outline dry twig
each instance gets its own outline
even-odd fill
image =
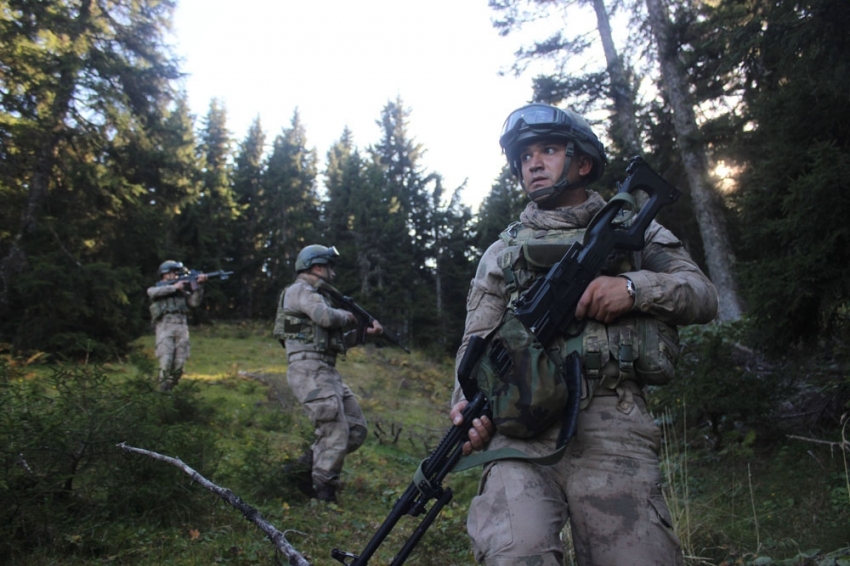
[[[242,513],[244,517],[260,528],[268,537],[274,545],[288,559],[290,566],[312,566],[309,561],[289,544],[285,537],[285,533],[279,531],[263,517],[261,513],[246,503],[229,489],[221,487],[211,482],[178,458],[169,457],[158,453],[130,446],[123,442],[116,446],[127,451],[138,453],[173,465],[183,470],[195,481],[208,490],[214,493]]]

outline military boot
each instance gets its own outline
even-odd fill
[[[316,492],[313,487],[312,474],[313,453],[311,449],[307,449],[295,462],[287,464],[283,466],[283,471],[285,475],[291,477],[299,491],[303,493],[308,497],[312,498],[316,497]]]
[[[316,494],[316,499],[326,502],[333,503],[337,503],[338,501],[336,495],[337,490],[336,486],[322,482],[317,482],[314,486]]]

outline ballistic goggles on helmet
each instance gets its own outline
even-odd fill
[[[502,148],[506,150],[513,145],[521,134],[529,131],[541,135],[554,134],[570,134],[574,128],[574,122],[570,116],[558,108],[542,104],[530,104],[511,113],[506,120],[503,126],[499,141]]]
[[[341,256],[335,246],[327,247],[326,251],[313,254],[313,260],[319,259],[323,259],[328,261],[326,262],[334,262],[336,257],[337,258]]]

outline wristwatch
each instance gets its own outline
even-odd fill
[[[630,278],[623,276],[626,281],[626,285],[628,296],[634,300],[636,299],[636,290],[635,286],[633,282]]]

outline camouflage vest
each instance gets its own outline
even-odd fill
[[[624,379],[631,379],[643,384],[662,384],[672,378],[678,354],[678,338],[676,329],[645,315],[629,314],[610,326],[590,320],[571,338],[559,337],[545,348],[513,315],[510,307],[499,326],[487,338],[491,341],[498,340],[507,350],[512,361],[509,372],[497,371],[497,363],[486,352],[474,373],[479,387],[488,397],[496,426],[504,435],[521,438],[533,437],[561,419],[569,398],[564,380],[564,359],[571,351],[577,351],[581,358],[588,389],[582,396],[582,408],[586,407],[597,387],[615,389]],[[570,246],[584,237],[585,229],[563,230],[534,230],[517,222],[508,227],[499,237],[506,245],[497,259],[510,295],[509,307],[540,277],[544,276],[554,264],[562,258]],[[626,252],[615,252],[601,273],[612,276],[635,270]]]
[[[153,322],[157,322],[166,314],[186,314],[190,311],[185,294],[179,291],[169,295],[153,300],[149,308]]]
[[[322,354],[337,355],[344,355],[346,351],[344,338],[342,329],[329,329],[321,327],[303,313],[286,311],[284,307],[284,300],[286,289],[284,289],[280,295],[273,333],[274,337],[279,340],[285,345],[285,341],[290,340],[301,342],[308,347],[304,350],[314,351]]]

